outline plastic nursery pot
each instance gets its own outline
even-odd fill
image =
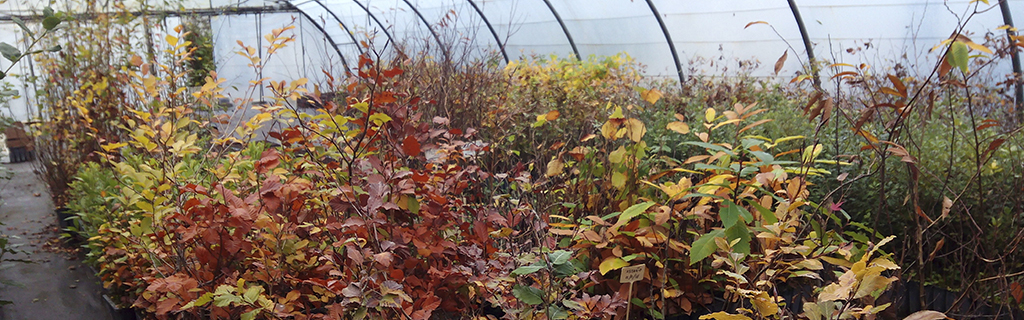
[[[109,312],[114,320],[135,320],[140,319],[137,315],[136,311],[132,308],[120,308],[108,295],[104,294],[103,297]]]
[[[73,221],[71,220],[74,216],[69,209],[65,208],[59,208],[55,210],[56,213],[59,230],[60,233],[66,233],[71,236],[64,239],[68,244],[81,244],[85,239],[79,234],[68,228],[73,226]]]

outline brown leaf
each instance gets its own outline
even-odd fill
[[[1010,293],[1013,298],[1019,303],[1021,303],[1024,298],[1024,286],[1023,286],[1018,282],[1014,282],[1010,284]]]
[[[557,110],[551,110],[553,111],[549,111],[545,116],[545,119],[548,121],[553,121],[559,118],[560,114],[561,113]]]
[[[950,211],[953,205],[953,204],[952,200],[947,197],[944,196],[943,199],[942,206],[942,210],[941,214],[940,219],[943,218],[948,217]]]
[[[783,55],[777,60],[774,66],[774,71],[775,75],[779,75],[778,74],[782,68],[788,56],[788,50],[784,51]]]
[[[933,260],[935,256],[943,246],[944,244],[944,238],[940,238],[942,239],[939,239],[934,248],[929,255],[926,261],[930,262],[931,261]]]
[[[887,75],[887,76],[890,81],[893,85],[895,89],[899,92],[901,96],[905,98],[907,95],[907,89],[904,83],[896,76],[891,74]]]
[[[758,24],[762,24],[769,25],[766,21],[752,21],[754,22],[750,22],[744,26],[744,30],[752,25]]]
[[[550,161],[547,165],[546,176],[549,177],[555,176],[561,174],[563,171],[564,165],[561,160],[556,158],[556,159]]]
[[[403,140],[402,147],[403,151],[406,155],[416,157],[421,151],[421,146],[417,139],[414,136],[410,135]]]
[[[389,268],[394,258],[392,253],[390,252],[383,252],[374,255],[374,260],[382,265]]]

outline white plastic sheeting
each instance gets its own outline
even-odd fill
[[[437,59],[447,55],[456,60],[489,57],[502,48],[512,60],[531,54],[569,56],[574,53],[569,37],[582,57],[627,53],[645,66],[647,75],[674,78],[678,75],[667,38],[653,13],[652,6],[659,11],[679,57],[683,74],[700,73],[729,74],[738,70],[738,60],[759,59],[763,64],[749,72],[758,77],[773,76],[773,63],[787,49],[789,57],[780,74],[784,81],[800,71],[807,58],[797,25],[786,0],[760,0],[698,1],[690,0],[274,0],[185,0],[180,7],[214,10],[212,21],[217,69],[233,97],[241,97],[251,81],[262,76],[283,81],[307,76],[314,83],[324,83],[324,70],[336,76],[357,64],[359,55],[367,51],[359,43],[372,38],[373,50],[388,57],[400,50],[407,55],[426,50]],[[928,50],[955,32],[959,21],[967,20],[965,31],[975,41],[981,43],[985,34],[1005,39],[1003,31],[995,29],[1004,24],[995,0],[990,5],[966,0],[797,0],[817,57],[823,61],[883,65],[908,62],[927,69],[938,55]],[[260,75],[238,53],[238,40],[252,47],[263,46],[262,35],[286,25],[293,25],[297,41],[265,62],[267,66]],[[11,0],[0,6],[0,20],[7,16],[36,13],[46,1]],[[11,22],[0,21],[0,40],[16,44],[21,33]],[[29,116],[29,95],[11,103],[19,119]],[[296,10],[300,11],[241,14],[229,9],[244,7]],[[1024,20],[1024,0],[1007,0],[1019,23]],[[994,74],[1011,73],[1009,61],[997,61]],[[29,74],[28,66],[16,66],[17,73]],[[28,87],[15,80],[11,81],[20,90]],[[755,20],[769,23],[744,27]],[[972,16],[976,3],[983,12]],[[252,98],[260,101],[259,89]],[[828,78],[830,70],[824,70],[822,76]]]

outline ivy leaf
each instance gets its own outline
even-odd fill
[[[629,263],[619,257],[611,256],[606,259],[599,265],[599,269],[602,275],[604,275],[613,270],[620,269],[624,267],[629,266]]]
[[[529,286],[516,285],[513,289],[513,293],[515,297],[526,303],[530,305],[536,305],[540,304],[544,302],[543,298],[544,292],[536,288]]]
[[[724,236],[724,229],[717,229],[701,236],[697,240],[693,242],[690,253],[690,266],[704,259],[716,251],[717,247],[714,241],[715,238]]]

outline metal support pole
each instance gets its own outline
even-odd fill
[[[396,41],[392,36],[387,27],[381,23],[379,19],[374,15],[370,11],[367,6],[365,6],[357,0],[351,0],[363,9],[367,14],[376,24],[382,28],[382,30],[391,42],[395,42]]]
[[[820,90],[821,83],[817,66],[813,51],[813,48],[808,36],[806,28],[801,16],[798,8],[794,0],[787,0],[796,21],[802,38],[809,61],[809,63],[813,77],[813,84],[816,89]]]
[[[451,58],[447,48],[446,48],[441,40],[439,35],[430,24],[413,4],[408,0],[403,0],[419,18],[429,30],[437,43],[445,58],[446,62],[451,62]]]
[[[684,77],[679,58],[674,42],[666,25],[665,25],[664,21],[652,0],[646,0],[648,5],[656,19],[665,37],[672,55],[680,85],[680,86],[684,86]]]
[[[482,19],[485,24],[494,38],[503,57],[507,65],[510,60],[508,55],[505,49],[505,45],[501,41],[498,35],[493,27],[487,18],[473,0],[467,0],[469,3]]]
[[[571,35],[563,21],[557,11],[554,9],[549,0],[543,0],[553,15],[563,31],[572,49],[575,56],[578,60],[581,59],[579,52],[575,43]]]
[[[999,4],[1004,23],[1010,27],[1006,30],[1010,45],[1012,66],[1014,74],[1015,86],[1015,106],[1018,123],[1024,123],[1024,73],[1022,73],[1022,69],[1019,50],[1017,49],[1016,32],[1012,30],[1014,27],[1009,7],[1008,0],[1000,0]]]
[[[298,10],[299,13],[313,24],[314,27],[321,32],[328,41],[335,51],[339,56],[346,71],[346,73],[352,71],[350,70],[346,59],[331,36],[327,34],[324,28],[317,22],[310,17],[306,12],[302,10]]]
[[[340,19],[337,15],[319,0],[313,0],[318,4],[326,10],[339,24],[343,29],[349,36],[352,41],[356,46],[360,54],[364,53],[363,49],[360,45],[351,31]]]

